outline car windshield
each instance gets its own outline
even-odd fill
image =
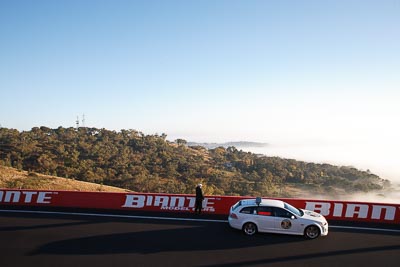
[[[284,203],[285,210],[286,209],[290,211],[294,214],[301,217],[302,216],[304,215],[304,212],[301,210],[294,207],[287,203]]]

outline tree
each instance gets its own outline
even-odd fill
[[[187,143],[187,141],[183,139],[176,139],[175,141],[178,145],[182,146],[180,145],[186,145]]]
[[[180,139],[175,140],[177,145],[167,142],[165,134],[146,135],[134,130],[110,131],[106,129],[86,128],[62,128],[52,129],[43,126],[33,128],[29,131],[20,132],[12,129],[0,128],[0,164],[30,171],[46,173],[79,180],[102,182],[106,185],[118,186],[137,191],[175,193],[193,193],[192,184],[196,185],[200,180],[207,184],[211,194],[245,195],[260,195],[273,194],[277,188],[283,190],[286,183],[291,182],[308,184],[314,188],[329,186],[350,191],[368,191],[389,186],[390,183],[367,171],[360,171],[352,167],[339,167],[327,164],[318,164],[258,155],[238,150],[234,147],[219,147],[209,150],[203,147],[188,147],[186,140]]]

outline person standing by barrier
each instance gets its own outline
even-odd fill
[[[202,190],[202,184],[198,184],[196,188],[196,195],[195,208],[195,212],[196,214],[200,214],[202,209],[202,203],[204,199],[204,196]]]

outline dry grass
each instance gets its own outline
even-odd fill
[[[48,190],[59,190],[82,191],[112,192],[128,192],[130,191],[125,189],[109,186],[101,185],[93,183],[78,181],[71,179],[63,178],[35,173],[24,171],[20,171],[16,169],[2,166],[0,166],[0,188],[21,189]]]

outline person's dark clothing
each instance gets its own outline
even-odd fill
[[[202,193],[202,188],[199,186],[197,186],[196,189],[196,196],[195,209],[195,213],[196,213],[200,214],[202,209],[202,203],[204,199],[203,192]]]

